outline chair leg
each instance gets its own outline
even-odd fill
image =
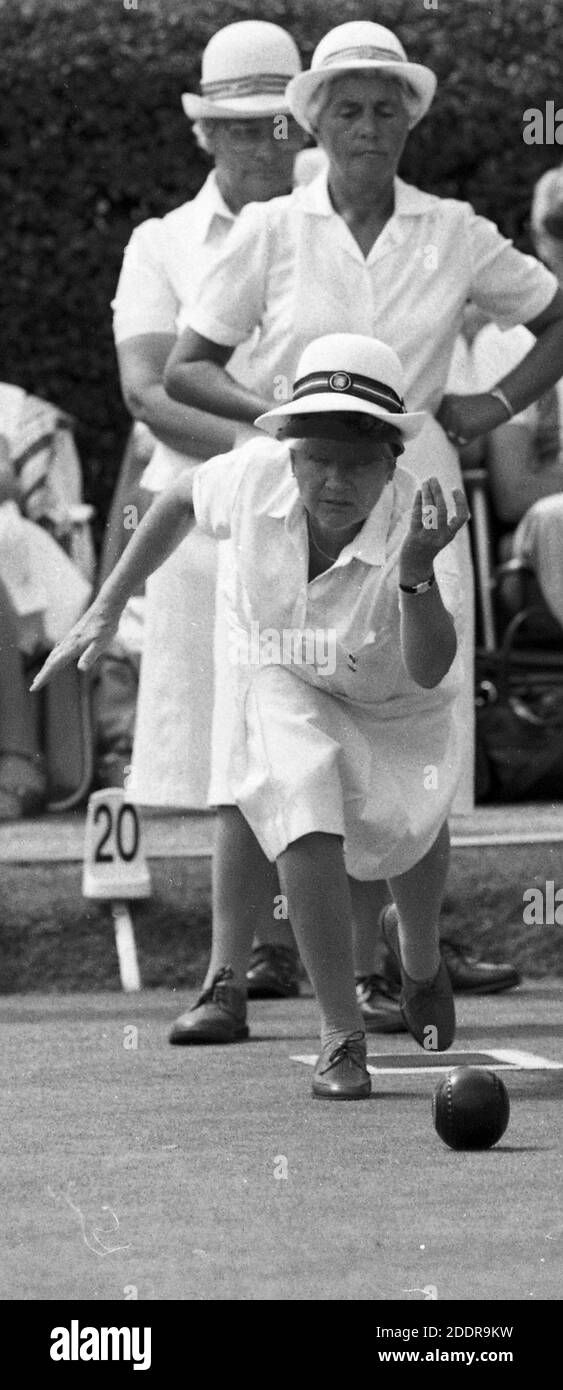
[[[478,599],[482,628],[483,646],[486,651],[495,651],[497,647],[497,637],[492,598],[493,583],[491,561],[491,546],[487,502],[484,490],[476,485],[472,491],[471,504],[478,589]]]
[[[86,797],[93,781],[94,761],[94,747],[91,690],[91,679],[86,673],[78,672],[78,691],[82,752],[82,774],[76,787],[63,797],[47,801],[47,810],[52,813],[63,813],[79,805]]]

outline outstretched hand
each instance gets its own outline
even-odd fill
[[[37,691],[45,685],[61,670],[76,660],[79,669],[85,671],[90,670],[102,654],[107,649],[116,633],[121,611],[110,610],[96,599],[62,640],[53,649],[30,687],[31,692]]]
[[[453,489],[455,514],[449,519],[443,491],[437,478],[433,477],[424,481],[416,493],[412,508],[410,526],[401,549],[401,568],[403,572],[407,569],[421,579],[427,577],[435,556],[451,542],[470,517],[466,498],[462,489]]]

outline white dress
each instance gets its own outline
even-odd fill
[[[409,522],[416,481],[400,467],[356,537],[326,572],[309,582],[306,515],[291,471],[288,446],[265,439],[204,464],[194,481],[194,508],[200,528],[220,537],[231,533],[237,565],[228,613],[230,628],[229,652],[236,699],[228,775],[234,796],[270,861],[302,835],[318,831],[343,837],[348,873],[359,879],[385,879],[405,872],[429,851],[451,807],[461,769],[463,708],[462,661],[459,652],[446,676],[434,690],[423,689],[407,674],[400,652],[399,548]],[[459,634],[463,621],[463,606],[455,546],[448,547],[436,560],[437,582]]]
[[[163,566],[147,580],[142,653],[131,773],[127,793],[140,804],[163,808],[206,809],[208,798],[214,683],[213,636],[218,565],[227,562],[218,554],[229,550],[195,529]],[[235,219],[221,197],[213,172],[195,199],[160,219],[150,219],[135,230],[127,247],[114,302],[114,333],[117,345],[144,334],[159,333],[177,334],[183,327],[188,309],[193,302],[201,276],[223,243]],[[142,485],[155,494],[173,482],[188,467],[200,462],[159,442],[142,477]],[[229,369],[244,381],[249,351],[243,346],[235,355]]]

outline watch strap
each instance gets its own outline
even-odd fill
[[[425,592],[431,588],[435,581],[435,575],[433,572],[430,578],[416,585],[406,585],[399,583],[399,588],[401,592],[411,594],[420,594]]]

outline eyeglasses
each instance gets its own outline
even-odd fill
[[[270,118],[250,119],[242,121],[221,121],[220,123],[232,148],[243,151],[250,151],[262,145],[302,145],[304,135],[295,121],[283,114],[275,114]]]

